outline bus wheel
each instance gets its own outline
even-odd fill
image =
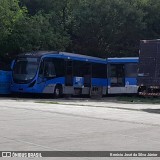
[[[54,93],[54,97],[56,98],[60,98],[62,95],[62,87],[59,85],[58,84],[55,88]]]

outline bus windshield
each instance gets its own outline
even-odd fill
[[[13,70],[13,80],[18,83],[23,83],[27,82],[26,83],[32,80],[35,76],[36,75],[39,63],[39,62],[38,58],[20,58],[16,60]]]

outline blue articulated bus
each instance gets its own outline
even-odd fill
[[[53,51],[40,51],[36,52],[25,53],[17,56],[13,65],[12,78],[11,91],[14,93],[43,93],[54,94],[56,98],[62,96],[63,94],[76,95],[90,95],[99,94],[103,95],[106,94],[107,88],[107,63],[106,59],[104,59],[88,56],[70,53]]]
[[[108,88],[107,93],[110,94],[126,94],[137,93],[138,89],[137,82],[137,74],[139,58],[137,57],[126,57],[122,58],[109,58],[107,59],[108,67]]]

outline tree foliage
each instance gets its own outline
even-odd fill
[[[1,52],[6,50],[5,46],[7,46],[7,41],[9,36],[12,34],[13,30],[14,27],[16,23],[19,23],[19,21],[23,16],[23,15],[25,12],[25,8],[20,8],[19,5],[18,0],[1,0],[0,3],[0,42]]]
[[[86,0],[22,0],[0,0],[0,43],[1,53],[13,53],[17,54],[23,52],[34,50],[57,50],[73,52],[95,56],[103,57],[114,56],[137,56],[139,48],[139,40],[144,39],[152,39],[160,37],[160,9],[159,11],[160,4],[160,0]]]

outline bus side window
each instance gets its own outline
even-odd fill
[[[65,71],[64,60],[56,58],[54,60],[53,58],[55,68],[56,76],[57,77],[63,77],[65,75]]]
[[[107,68],[105,64],[93,63],[92,66],[92,77],[95,78],[106,78],[107,76],[106,72],[107,74]]]
[[[136,78],[138,73],[138,64],[136,63],[130,63],[126,64],[125,68],[126,66],[126,77],[131,78]]]
[[[92,74],[92,72],[91,63],[84,63],[84,64],[82,68],[82,74],[85,75],[91,76]]]
[[[44,64],[44,77],[47,78],[51,78],[56,77],[55,69],[54,62],[52,59],[45,59]]]
[[[117,77],[116,70],[116,65],[110,65],[109,70],[109,76],[110,78],[115,77]]]

